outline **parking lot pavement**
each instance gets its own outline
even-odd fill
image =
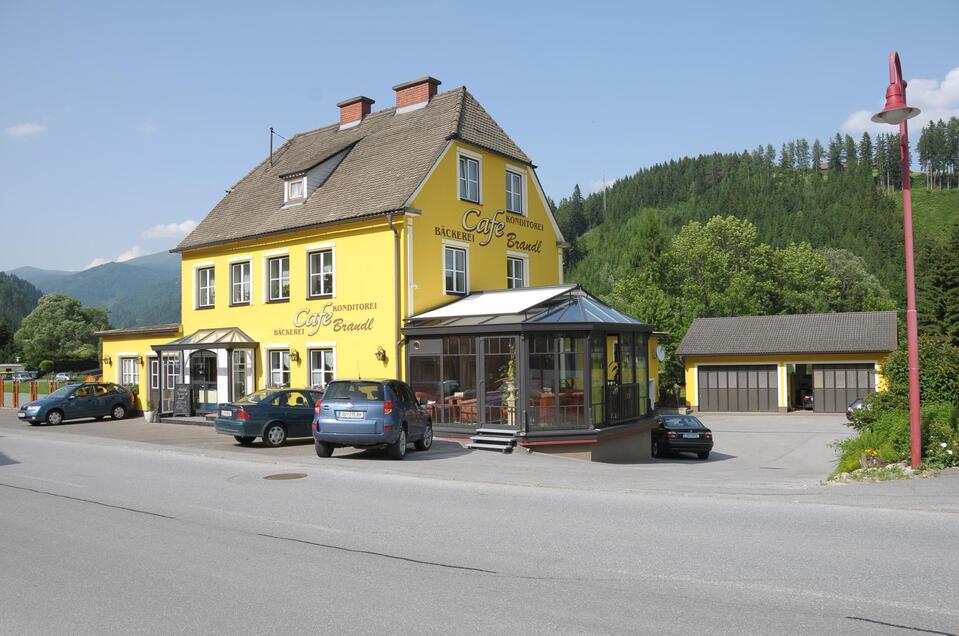
[[[424,453],[410,452],[404,462],[388,462],[380,452],[339,449],[331,460],[317,459],[310,439],[294,440],[282,448],[266,448],[258,442],[250,447],[240,447],[231,436],[216,434],[210,427],[148,423],[137,417],[121,421],[84,420],[56,426],[30,426],[17,420],[12,410],[0,409],[0,435],[15,434],[111,444],[135,444],[187,453],[264,463],[330,467],[350,471],[376,471],[438,479],[593,490],[681,493],[687,495],[752,495],[815,492],[834,466],[835,453],[830,444],[850,434],[842,416],[805,414],[775,415],[711,414],[699,416],[715,432],[715,448],[708,461],[699,461],[693,455],[627,464],[591,464],[569,459],[517,451],[510,455],[466,449],[457,442],[437,440],[432,450]]]

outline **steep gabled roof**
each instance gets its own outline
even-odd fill
[[[895,311],[862,312],[701,318],[695,320],[677,350],[677,354],[682,356],[701,355],[733,355],[880,352],[890,352],[897,349],[897,320]]]
[[[423,108],[399,114],[392,108],[369,114],[359,125],[342,130],[334,125],[295,135],[274,154],[272,167],[268,157],[237,183],[196,228],[174,250],[179,251],[337,222],[359,219],[401,209],[422,182],[450,139],[458,139],[493,151],[523,164],[531,164],[529,157],[519,148],[465,88],[461,87],[435,96]],[[352,148],[325,182],[302,205],[283,207],[283,185],[280,177],[304,171],[346,148]]]

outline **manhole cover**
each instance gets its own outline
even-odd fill
[[[278,474],[273,474],[263,477],[263,479],[270,480],[292,480],[305,478],[308,475],[304,473],[280,473]]]

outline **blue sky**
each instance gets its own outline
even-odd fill
[[[268,153],[268,126],[286,136],[336,121],[338,100],[362,93],[376,99],[376,109],[393,105],[392,85],[430,73],[444,82],[441,90],[466,85],[537,164],[548,195],[559,201],[578,182],[585,191],[649,165],[690,154],[741,150],[803,136],[824,138],[844,128],[858,134],[862,127],[858,112],[880,108],[887,80],[887,55],[895,47],[902,53],[906,79],[924,79],[910,87],[910,102],[942,115],[959,114],[959,66],[959,3],[951,1],[865,2],[514,2],[212,3],[68,2],[0,0],[0,218],[3,224],[0,271],[23,265],[76,270],[97,262],[168,249],[219,200],[225,191]]]

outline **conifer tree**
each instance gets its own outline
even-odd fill
[[[817,175],[821,172],[824,154],[822,144],[817,138],[813,143],[811,160],[812,162],[812,168]]]

